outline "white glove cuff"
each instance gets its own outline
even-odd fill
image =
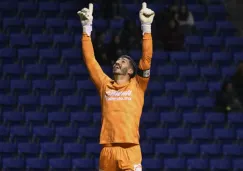
[[[86,33],[89,37],[91,35],[92,29],[92,25],[87,25],[83,26],[83,33]]]
[[[141,26],[141,28],[144,36],[145,33],[151,33],[151,24],[147,23],[143,23]]]

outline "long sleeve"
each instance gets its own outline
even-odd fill
[[[147,87],[150,75],[151,59],[152,61],[153,46],[152,37],[151,33],[146,33],[143,35],[142,46],[142,57],[139,62],[138,70],[138,74],[137,74],[136,78],[139,84],[139,85],[143,91],[145,91]]]
[[[92,80],[98,90],[99,91],[100,91],[103,81],[107,79],[105,78],[108,78],[108,76],[104,73],[102,69],[98,63],[95,58],[94,51],[91,39],[87,34],[83,34],[82,39],[82,49],[84,61],[86,65]]]

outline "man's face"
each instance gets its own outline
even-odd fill
[[[129,74],[129,75],[133,73],[133,72],[129,59],[121,57],[121,58],[118,59],[113,66],[113,74],[116,75],[125,75]]]

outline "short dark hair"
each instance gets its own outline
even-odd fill
[[[126,55],[123,55],[118,58],[125,58],[129,60],[129,62],[133,69],[133,73],[129,76],[132,78],[136,76],[137,72],[137,66],[135,62],[130,56]]]

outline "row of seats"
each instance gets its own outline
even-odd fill
[[[35,48],[24,48],[20,49],[14,48],[1,48],[0,50],[1,60],[3,64],[5,60],[19,60],[27,62],[32,61],[38,62],[35,60],[50,60],[49,64],[53,62],[52,60],[58,60],[61,58],[66,61],[70,60],[71,61],[77,59],[81,62],[82,55],[81,48],[77,49],[68,48],[60,50],[60,48],[50,49],[45,48],[45,49],[36,50]],[[191,52],[167,52],[160,50],[154,50],[152,60],[156,62],[165,61],[177,62],[177,65],[180,65],[180,62],[188,63],[193,62],[200,63],[218,63],[223,64],[233,62],[238,63],[242,61],[243,57],[242,52],[237,52],[233,53],[229,52]],[[141,50],[130,50],[129,53],[134,59],[134,60],[138,60],[142,57]],[[187,41],[194,45],[200,45],[188,39]],[[38,66],[38,64],[35,65]]]
[[[0,104],[5,105],[16,105],[14,104],[27,105],[38,106],[47,107],[51,106],[53,111],[54,110],[53,106],[63,107],[61,106],[63,105],[69,107],[73,107],[73,110],[78,108],[80,109],[82,105],[89,107],[89,108],[94,107],[100,107],[100,100],[99,96],[86,96],[84,101],[82,101],[82,96],[65,96],[63,97],[59,95],[54,96],[54,95],[33,96],[21,96],[17,98],[14,96],[1,95]],[[175,97],[175,99],[172,98],[167,96],[153,96],[151,101],[147,96],[145,100],[146,101],[146,105],[149,106],[152,104],[155,108],[159,107],[164,108],[178,108],[193,109],[198,107],[207,108],[211,108],[215,105],[215,101],[213,97],[210,96],[198,97],[199,98],[180,96],[182,97]]]
[[[85,91],[89,90],[94,91],[96,90],[94,85],[88,80],[81,81],[63,80],[58,80],[54,81],[48,80],[35,80],[31,81],[27,80],[10,80],[12,81],[5,80],[1,80],[0,83],[0,90],[3,90],[7,92],[23,91],[28,90],[35,90],[33,91],[43,90],[50,91],[50,93],[53,91],[57,92],[60,91],[64,91],[75,92],[84,90]],[[220,89],[220,82],[215,82],[207,83],[199,81],[185,82],[187,83],[180,81],[176,81],[166,82],[162,84],[158,81],[150,81],[148,87],[148,91],[151,92],[157,92],[155,93],[164,92],[181,92],[181,93],[185,92],[204,93],[209,91],[213,92]]]
[[[0,69],[4,76],[10,76],[10,78],[21,78],[25,74],[31,76],[38,76],[32,79],[38,79],[38,77],[45,77],[48,75],[49,78],[55,77],[58,78],[58,77],[63,79],[69,75],[78,76],[83,76],[87,78],[89,74],[86,68],[82,65],[73,65],[68,68],[63,65],[54,65],[56,64],[46,66],[46,65],[35,64],[33,65],[28,65],[24,68],[17,64],[4,64]],[[225,67],[221,69],[216,66],[204,66],[198,67],[194,65],[186,65],[178,67],[174,64],[167,64],[160,66],[156,67],[152,67],[152,76],[165,76],[161,78],[168,77],[175,78],[179,77],[197,80],[201,78],[207,78],[210,82],[210,78],[218,80],[220,76],[221,77],[225,77],[232,76],[236,70],[233,66]],[[110,75],[111,73],[111,66],[109,67],[104,67],[104,72]]]
[[[25,29],[33,33],[42,33],[45,28],[47,29],[51,29],[55,33],[62,33],[68,29],[73,32],[78,33],[80,32],[81,28],[81,24],[78,20],[74,19],[66,20],[59,18],[48,18],[46,19],[42,17],[36,18],[25,18],[23,21],[22,19],[13,17],[14,18],[4,18],[2,22],[3,29],[7,31],[8,30],[12,31],[10,32],[12,33],[16,33],[21,32]],[[216,21],[218,22],[210,21],[199,21],[195,22],[195,27],[200,31],[204,31],[211,32],[211,34],[215,35],[216,31],[220,31],[229,35],[234,35],[234,34],[236,30],[232,23],[231,23],[227,21]],[[110,20],[109,25],[108,25],[108,21],[103,19],[94,19],[93,24],[94,22],[94,29],[101,30],[106,28],[109,26],[112,29],[118,29],[123,27],[124,23],[124,19],[114,19]],[[136,22],[138,24],[140,23],[137,19]],[[15,27],[20,27],[18,28],[13,28]]]
[[[96,127],[78,127],[80,128],[66,127],[56,128],[56,130],[50,127],[42,126],[34,126],[32,129],[27,126],[11,126],[9,130],[7,127],[1,126],[1,139],[9,137],[12,141],[22,142],[27,142],[32,139],[32,137],[40,141],[52,141],[55,139],[55,135],[63,141],[72,141],[74,142],[83,138],[86,139],[90,138],[97,143],[97,140],[99,137],[100,128]],[[145,132],[141,131],[141,141],[144,140],[179,140],[179,142],[184,140],[188,142],[192,140],[202,142],[206,140],[211,141],[218,140],[222,140],[222,142],[226,140],[234,141],[243,139],[243,129],[239,128],[240,129],[228,128],[212,128],[214,129],[208,128],[148,128],[144,131]]]
[[[7,43],[8,44],[12,47],[30,47],[34,45],[40,47],[40,48],[49,47],[55,45],[56,45],[62,48],[70,48],[74,46],[75,45],[80,45],[81,37],[81,35],[78,35],[74,36],[65,34],[53,35],[52,36],[47,34],[33,34],[31,37],[25,34],[13,34],[9,36],[10,37],[3,35],[1,37],[1,45],[6,47]],[[218,51],[219,51],[223,48],[240,47],[242,48],[243,44],[243,39],[238,37],[215,37],[207,36],[203,38],[199,36],[187,36],[186,39],[185,44],[189,46],[192,45],[196,45],[201,48],[213,47],[217,47]],[[111,41],[111,37],[107,37],[107,43]]]
[[[226,170],[235,169],[234,171],[238,170],[243,168],[242,162],[243,163],[242,159],[224,159],[226,158],[209,159],[193,158],[189,159],[181,158],[167,158],[163,160],[157,159],[143,159],[143,166],[151,170],[162,169],[160,168],[171,169],[188,169],[192,170],[199,169],[204,169],[202,170],[211,169],[213,170],[218,169],[222,169]],[[72,159],[53,158],[48,160],[46,159],[33,158],[29,158],[25,160],[24,159],[4,158],[2,161],[3,168],[13,168],[22,169],[26,168],[33,169],[49,169],[47,168],[56,169],[80,169],[80,170],[84,169],[88,171],[93,171],[93,169],[97,168],[98,163],[98,159],[94,160],[95,159],[76,159],[70,160]]]
[[[59,13],[63,14],[68,13],[75,11],[79,9],[75,3],[71,2],[57,3],[59,2],[23,2],[15,3],[3,2],[0,4],[2,12],[4,15],[5,13],[4,17],[10,16],[9,15],[9,13],[14,12],[29,14],[36,15],[40,12],[45,13],[45,16],[51,17],[54,16]],[[211,5],[207,6],[201,5],[188,5],[189,10],[193,12],[193,13],[200,14],[204,16],[208,13],[210,15],[220,15],[222,16],[215,19],[226,19],[222,17],[224,16],[225,18],[226,14],[224,5]],[[141,6],[140,4],[131,4],[127,3],[129,4],[123,4],[122,7],[129,12],[132,13],[136,12],[140,10]],[[161,5],[153,4],[148,4],[148,7],[155,11],[156,12],[160,12],[160,11],[165,9],[168,5],[164,5],[160,4]],[[100,4],[94,4],[94,7],[96,12],[100,10]]]
[[[0,152],[4,155],[12,155],[17,153],[22,154],[26,157],[33,156],[38,156],[38,154],[46,154],[50,153],[53,155],[60,155],[64,154],[65,155],[76,156],[80,155],[81,157],[85,152],[88,156],[93,153],[97,155],[100,151],[100,145],[97,143],[91,143],[86,145],[79,143],[67,143],[61,144],[49,142],[42,143],[38,144],[34,143],[20,143],[16,144],[12,143],[6,143],[2,142],[0,145]],[[204,156],[208,155],[213,156],[222,156],[222,154],[226,156],[240,157],[243,153],[242,150],[242,146],[235,144],[227,144],[223,145],[217,144],[201,144],[203,145],[195,144],[169,144],[159,143],[155,144],[143,143],[141,145],[143,153],[148,154],[163,155],[168,156],[172,155],[191,156],[197,156],[197,154]]]
[[[243,114],[236,112],[230,112],[227,116],[223,113],[216,112],[194,113],[164,112],[158,113],[160,112],[143,112],[141,119],[141,124],[152,123],[164,123],[169,125],[185,123],[185,125],[201,126],[204,124],[208,125],[215,124],[214,127],[218,124],[227,124],[234,126],[238,124],[243,124]],[[1,119],[4,124],[10,124],[12,125],[26,123],[26,124],[33,123],[35,126],[38,122],[41,125],[53,123],[56,125],[61,124],[65,124],[69,122],[73,125],[77,123],[100,123],[101,113],[79,112],[70,112],[72,113],[64,112],[52,112],[48,113],[38,112],[14,112],[10,111],[8,112],[4,112],[0,114]]]

